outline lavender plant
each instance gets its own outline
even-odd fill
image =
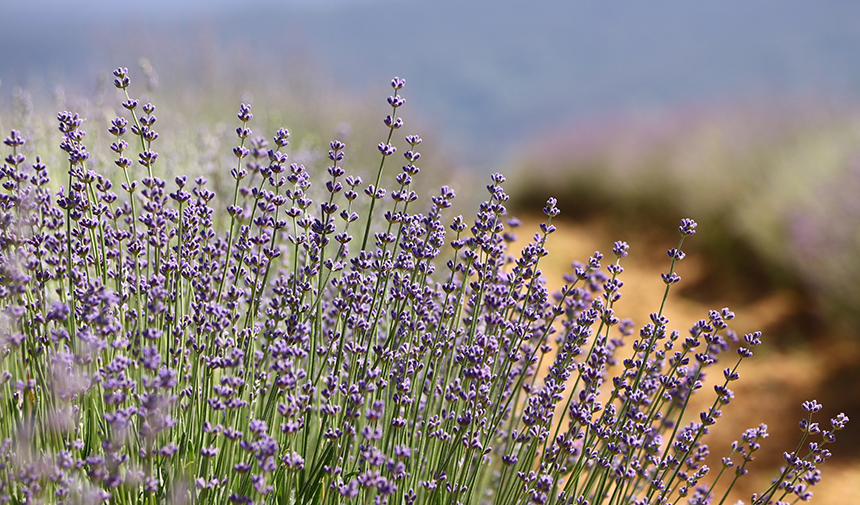
[[[2,304],[0,447],[0,501],[19,503],[256,503],[289,504],[383,503],[610,504],[723,503],[767,436],[765,425],[746,431],[711,473],[705,437],[733,396],[728,383],[739,379],[738,367],[760,343],[760,332],[738,338],[727,326],[734,316],[730,310],[711,311],[682,338],[663,315],[686,238],[697,232],[694,220],[681,220],[679,244],[670,250],[665,294],[650,319],[634,337],[633,322],[615,316],[628,244],[616,241],[608,266],[600,252],[572,267],[560,292],[550,294],[540,267],[558,210],[552,198],[543,209],[546,218],[533,240],[515,255],[512,246],[517,220],[507,217],[503,175],[494,174],[473,223],[449,213],[455,193],[447,186],[424,202],[414,188],[421,137],[406,135],[405,164],[392,178],[384,171],[393,155],[405,80],[394,78],[378,168],[367,185],[359,175],[346,175],[346,144],[332,140],[324,174],[289,161],[289,130],[277,129],[271,142],[253,135],[251,106],[239,107],[232,194],[217,196],[203,177],[162,179],[176,168],[159,166],[155,106],[132,99],[127,69],[113,71],[127,114],[103,125],[112,136],[116,170],[101,174],[89,168],[82,117],[69,111],[58,114],[60,148],[67,154],[67,171],[57,188],[40,156],[27,166],[22,133],[13,130],[5,142],[11,151],[3,164],[0,225],[0,297]],[[840,413],[825,431],[811,418],[821,405],[805,402],[800,441],[771,487],[751,497],[755,505],[809,498],[831,444],[848,419]],[[731,349],[737,350],[708,409],[690,417],[690,397],[703,388],[704,375]]]

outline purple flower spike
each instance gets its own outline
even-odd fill
[[[807,401],[802,404],[804,410],[809,413],[815,413],[821,410],[822,406],[815,400],[810,400],[812,401]]]
[[[114,84],[116,88],[121,89],[126,89],[130,84],[130,80],[127,74],[129,69],[121,67],[113,71],[113,75],[115,76]]]
[[[246,123],[252,119],[253,115],[250,113],[251,107],[250,105],[242,103],[240,106],[240,110],[237,116],[243,123]]]
[[[679,227],[679,231],[682,236],[689,236],[694,235],[696,231],[697,224],[694,220],[687,218],[681,220],[681,223]]]
[[[543,209],[544,214],[551,218],[558,216],[560,214],[560,210],[556,207],[557,203],[557,199],[550,197],[547,201],[546,205]]]
[[[10,136],[4,139],[4,144],[14,148],[19,147],[25,144],[24,140],[21,136],[19,131],[15,130],[11,130]]]
[[[616,256],[620,258],[627,257],[629,249],[629,245],[625,242],[621,241],[616,241],[613,246],[613,252]]]

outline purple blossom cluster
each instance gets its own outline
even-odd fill
[[[663,312],[671,287],[681,280],[674,267],[684,258],[683,241],[697,231],[693,219],[681,220],[679,245],[670,249],[663,301],[636,336],[633,322],[616,316],[628,244],[616,241],[609,265],[599,252],[572,267],[560,292],[550,293],[540,266],[559,211],[552,197],[543,209],[546,218],[531,242],[515,253],[517,220],[507,215],[503,175],[494,174],[473,222],[449,213],[456,193],[446,185],[426,201],[414,188],[421,137],[405,135],[404,164],[385,190],[384,168],[398,151],[394,131],[401,129],[404,79],[392,79],[379,167],[369,180],[347,173],[345,142],[330,141],[325,172],[289,162],[289,130],[281,128],[269,139],[253,136],[251,106],[239,107],[232,195],[217,196],[204,177],[163,179],[174,167],[160,168],[154,105],[131,98],[128,70],[119,67],[113,74],[129,117],[117,117],[104,127],[114,139],[115,169],[101,174],[89,168],[82,117],[69,111],[58,114],[60,148],[67,154],[67,172],[56,187],[40,157],[27,166],[22,133],[14,130],[4,142],[10,150],[0,173],[0,471],[0,503],[254,503],[495,504],[710,503],[745,473],[767,431],[765,425],[746,431],[713,477],[704,438],[734,395],[728,385],[739,378],[738,366],[761,342],[759,332],[738,337],[727,326],[735,315],[727,309],[711,311],[682,337]],[[806,402],[800,448],[785,455],[786,466],[770,488],[752,497],[756,505],[808,499],[835,435],[849,419],[841,414],[825,430],[811,419],[821,405]],[[687,412],[692,394],[703,389],[705,373],[734,349],[736,356],[714,388],[713,405],[700,413]]]

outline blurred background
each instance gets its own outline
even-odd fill
[[[21,128],[35,154],[56,155],[54,115],[59,108],[82,112],[93,143],[99,144],[107,120],[122,112],[109,72],[120,65],[131,69],[132,95],[156,103],[165,166],[226,177],[220,156],[229,156],[238,102],[253,103],[257,132],[268,137],[281,125],[293,131],[291,158],[311,165],[323,156],[329,139],[345,140],[353,167],[372,166],[384,130],[379,121],[387,112],[388,81],[395,75],[407,78],[404,134],[418,133],[424,138],[422,175],[429,184],[450,183],[463,195],[483,186],[490,171],[508,174],[512,211],[532,227],[547,196],[558,197],[563,214],[545,271],[552,286],[571,263],[624,238],[632,245],[623,309],[641,325],[657,307],[666,248],[675,245],[677,220],[689,216],[701,223],[679,272],[684,279],[669,312],[673,324],[682,331],[713,308],[728,306],[738,314],[737,331],[763,330],[766,344],[737,389],[737,401],[727,409],[711,452],[720,457],[744,429],[766,421],[773,434],[758,465],[778,467],[782,451],[795,445],[800,402],[815,397],[826,406],[820,421],[841,411],[860,422],[860,94],[860,2],[845,0],[781,0],[701,2],[603,0],[599,2],[482,0],[243,0],[113,2],[90,0],[0,0],[0,129]],[[860,503],[860,430],[851,424],[834,448],[816,497],[817,503]],[[111,165],[107,144],[93,150],[93,165]],[[770,478],[762,470],[742,491],[755,491]],[[476,191],[459,211],[468,216],[481,193]]]

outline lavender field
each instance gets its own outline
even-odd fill
[[[734,433],[735,443],[710,447],[710,434],[735,398],[734,386],[765,337],[758,331],[739,334],[731,329],[736,313],[727,308],[704,309],[692,326],[677,328],[668,316],[682,278],[686,246],[702,230],[688,217],[669,227],[657,295],[635,302],[650,307],[645,321],[623,318],[626,258],[637,253],[624,241],[608,241],[606,255],[591,252],[550,280],[543,272],[560,218],[559,201],[551,197],[536,207],[543,220],[516,236],[523,224],[508,212],[504,175],[489,176],[475,216],[463,218],[453,188],[420,185],[423,140],[401,116],[409,96],[403,79],[395,78],[372,123],[377,140],[361,145],[306,136],[297,150],[292,125],[271,125],[275,118],[243,102],[228,127],[199,128],[189,140],[186,126],[165,124],[159,105],[142,99],[136,72],[118,67],[108,82],[113,88],[83,114],[66,109],[52,115],[53,127],[19,92],[17,108],[2,115],[7,130],[2,197],[2,392],[0,497],[14,503],[455,503],[618,504],[735,502],[737,483],[752,478],[756,490],[741,499],[758,504],[807,500],[822,477],[819,469],[849,418],[840,412],[828,419],[813,398],[796,405],[791,422],[800,424],[779,469],[759,468],[747,477],[769,430],[757,422]],[[353,152],[376,159],[374,164],[352,163]]]
[[[0,4],[0,165],[0,503],[141,504],[717,504],[860,503],[860,434],[847,419],[860,416],[860,199],[860,23],[860,4],[846,0],[685,3],[657,0],[645,3],[487,0],[293,0],[108,2],[103,0],[34,0]]]

